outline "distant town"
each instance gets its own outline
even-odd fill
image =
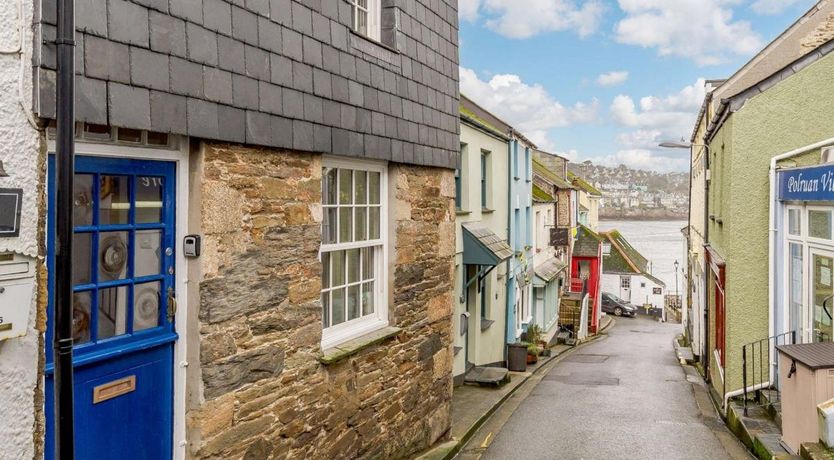
[[[600,194],[599,219],[636,219],[655,220],[686,219],[689,205],[689,173],[676,172],[664,173],[632,169],[624,165],[613,167],[596,165],[591,162],[569,163],[569,173],[593,186]]]

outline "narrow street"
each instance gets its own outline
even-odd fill
[[[702,397],[697,405],[693,386],[683,369],[676,361],[672,343],[681,326],[674,324],[663,324],[644,319],[621,318],[608,332],[608,337],[575,351],[548,371],[495,435],[483,457],[490,459],[525,458],[536,459],[627,459],[644,458],[667,459],[718,459],[747,457],[742,448],[731,439]]]

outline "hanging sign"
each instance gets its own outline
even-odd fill
[[[834,201],[834,165],[828,165],[791,169],[777,172],[778,192],[778,199],[784,201],[825,201],[830,202]]]

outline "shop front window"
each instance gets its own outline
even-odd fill
[[[830,210],[808,210],[808,227],[809,237],[828,240],[831,240],[832,236],[832,216]]]

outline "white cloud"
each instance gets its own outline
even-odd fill
[[[598,85],[603,86],[615,86],[620,85],[624,83],[628,80],[629,76],[629,71],[612,71],[610,72],[599,75],[596,81]]]
[[[572,0],[460,0],[459,11],[462,20],[473,22],[484,16],[486,26],[496,32],[510,38],[523,39],[544,33],[558,31],[575,31],[581,38],[592,34],[599,28],[602,16],[605,8],[600,0],[587,0],[580,2]]]
[[[661,56],[676,56],[691,59],[699,65],[716,65],[722,63],[735,56],[746,56],[756,53],[763,45],[762,37],[754,31],[748,21],[734,19],[732,8],[741,4],[742,0],[618,0],[620,7],[626,15],[616,26],[616,40],[621,43],[656,49]],[[770,2],[775,0],[758,0]]]
[[[595,99],[588,103],[578,102],[571,106],[566,106],[559,102],[541,85],[524,83],[518,75],[508,74],[495,75],[488,81],[481,80],[473,70],[461,67],[460,72],[461,92],[514,127],[543,149],[553,149],[554,145],[548,134],[551,129],[598,121],[599,102]]]
[[[685,87],[677,93],[663,97],[649,96],[641,98],[638,106],[630,96],[624,95],[619,95],[615,97],[610,107],[611,115],[615,122],[626,127],[640,129],[635,133],[623,136],[619,140],[633,147],[635,140],[645,141],[651,133],[654,140],[662,136],[674,139],[688,136],[693,128],[696,117],[705,95],[704,79],[699,79],[693,84]]]
[[[805,3],[809,0],[757,0],[751,5],[751,9],[755,12],[762,15],[776,15],[780,14],[790,7],[798,3]]]
[[[688,157],[663,156],[649,150],[637,149],[620,150],[614,154],[590,159],[593,163],[605,166],[616,167],[623,164],[633,169],[639,169],[659,172],[661,173],[687,171],[690,164]]]

